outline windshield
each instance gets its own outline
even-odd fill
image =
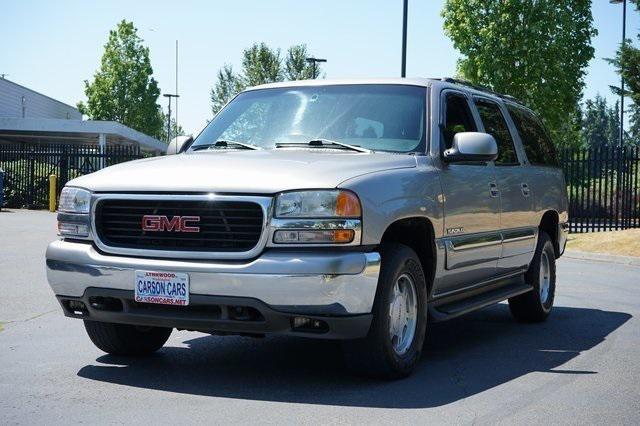
[[[190,148],[214,144],[219,140],[240,142],[267,149],[284,146],[288,143],[299,145],[315,140],[324,139],[373,150],[404,152],[424,152],[425,140],[425,121],[426,89],[422,87],[398,85],[336,85],[328,86],[293,87],[255,90],[242,93],[224,108],[201,133]]]

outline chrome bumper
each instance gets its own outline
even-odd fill
[[[379,253],[341,252],[270,251],[251,261],[234,262],[230,261],[178,260],[128,257],[101,254],[91,244],[59,240],[50,244],[46,251],[47,278],[55,294],[59,296],[81,297],[87,288],[102,288],[134,291],[135,270],[185,272],[189,274],[191,294],[219,296],[247,297],[257,299],[278,311],[324,315],[346,315],[370,313],[375,296],[380,266],[380,257]]]

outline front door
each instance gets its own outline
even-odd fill
[[[438,287],[438,294],[447,293],[478,284],[496,274],[497,261],[501,252],[501,241],[499,217],[500,199],[492,162],[471,162],[467,163],[444,164],[441,173],[441,181],[444,198],[444,240],[446,256],[445,265],[446,273]],[[468,98],[462,93],[448,90],[443,93],[441,107],[441,150],[450,149],[455,133],[479,131]]]

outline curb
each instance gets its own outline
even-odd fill
[[[565,250],[563,257],[574,259],[620,264],[635,266],[640,266],[640,257],[613,255],[597,253],[586,252],[571,250]]]

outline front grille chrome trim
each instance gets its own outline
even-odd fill
[[[249,259],[257,256],[263,251],[269,238],[268,225],[272,217],[273,205],[273,197],[267,196],[234,195],[202,194],[139,194],[101,193],[92,195],[91,206],[91,231],[94,243],[103,252],[111,254],[158,258],[185,259]],[[253,202],[260,206],[263,214],[261,235],[256,245],[248,251],[219,252],[213,251],[187,251],[152,249],[127,248],[110,246],[102,242],[98,234],[96,226],[96,209],[99,203],[104,200],[124,200],[175,201],[216,201]]]

